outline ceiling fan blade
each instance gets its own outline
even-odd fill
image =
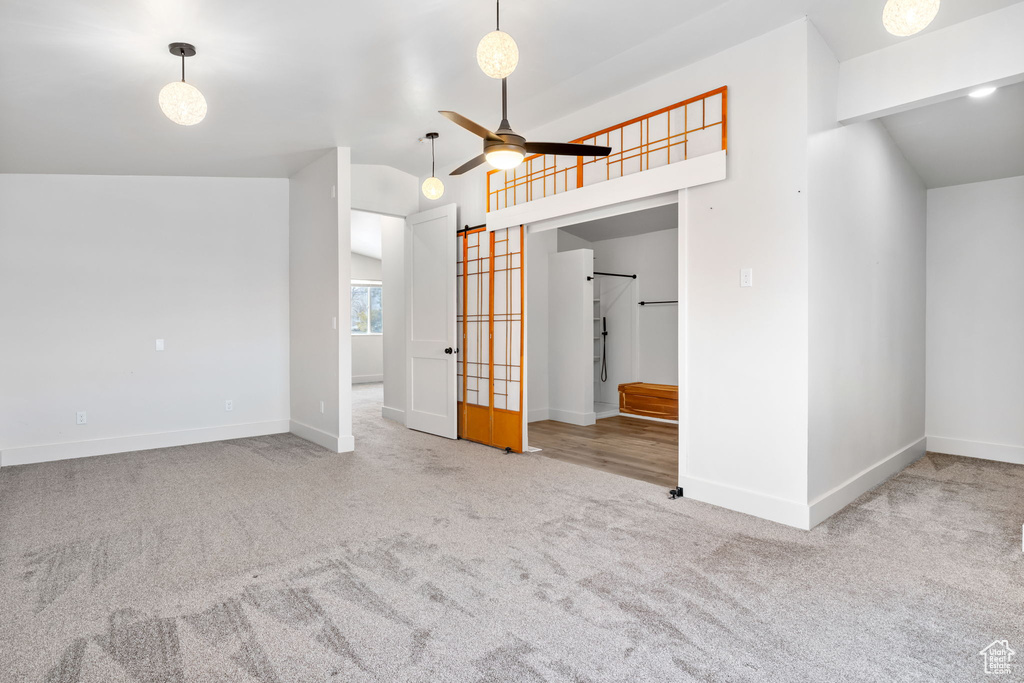
[[[532,154],[544,154],[570,156],[608,156],[612,151],[610,147],[572,143],[528,142],[525,145],[526,152]]]
[[[439,113],[458,125],[484,139],[499,142],[504,141],[494,133],[469,119],[453,111],[439,111]]]
[[[475,157],[454,170],[449,174],[453,176],[460,175],[482,164],[486,161],[486,154],[480,154],[479,156]]]

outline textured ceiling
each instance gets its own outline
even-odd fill
[[[247,0],[5,0],[0,6],[0,172],[287,176],[330,146],[351,146],[354,162],[386,164],[421,175],[429,166],[429,151],[415,141],[428,130],[439,130],[438,163],[441,167],[478,153],[478,141],[443,120],[435,111],[451,107],[488,125],[496,125],[501,86],[478,71],[474,57],[476,42],[493,26],[493,4],[480,0],[378,0],[370,2]],[[841,60],[895,43],[879,22],[882,0],[666,0],[561,2],[517,0],[503,4],[502,26],[517,38],[523,58],[508,85],[517,128],[524,132],[659,75],[808,15]],[[173,41],[194,42],[199,54],[188,60],[187,79],[201,89],[210,105],[207,119],[196,127],[178,127],[164,118],[157,105],[158,89],[178,76],[179,64],[165,49]],[[1010,4],[1015,0],[945,0],[931,30]]]
[[[929,188],[961,184],[1024,175],[1024,82],[1001,88],[988,97],[975,99],[967,96],[884,117],[883,122],[892,137]]]

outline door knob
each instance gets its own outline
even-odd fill
[[[449,355],[450,355],[454,352],[453,351],[452,347],[448,347],[445,349],[445,353]]]

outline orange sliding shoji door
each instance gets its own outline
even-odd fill
[[[481,227],[463,231],[458,266],[458,320],[461,348],[458,358],[458,433],[461,438],[517,452],[522,452],[523,400],[524,296],[524,229],[520,227],[490,232]]]

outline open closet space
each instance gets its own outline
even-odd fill
[[[678,478],[678,281],[678,206],[674,203],[529,234],[527,238],[528,402],[528,445],[544,455],[658,484],[674,486]]]

